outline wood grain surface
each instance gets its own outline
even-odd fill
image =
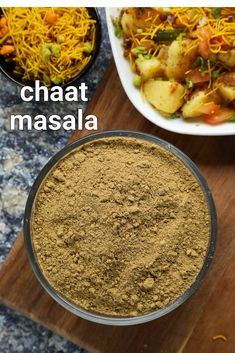
[[[79,318],[65,310],[47,295],[36,279],[29,264],[23,242],[23,235],[20,234],[0,271],[0,298],[1,302],[58,333],[93,353],[235,353],[235,347],[235,137],[207,137],[187,136],[168,132],[155,126],[142,117],[131,104],[121,86],[113,63],[108,69],[86,112],[97,115],[99,119],[99,130],[123,129],[147,132],[160,137],[174,144],[188,155],[198,166],[207,180],[212,192],[217,207],[219,232],[215,256],[211,267],[203,283],[197,292],[185,303],[178,309],[164,317],[146,324],[129,327],[113,327],[95,324]],[[212,338],[220,333],[227,337],[227,341]],[[82,132],[75,132],[69,142],[82,136]]]

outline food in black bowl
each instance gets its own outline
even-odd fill
[[[59,85],[64,86],[72,83],[83,75],[90,67],[96,58],[100,46],[101,34],[101,28],[99,16],[95,8],[17,8],[2,8],[0,14],[0,67],[4,74],[15,82],[24,85],[29,85],[33,86],[35,80],[39,80],[44,85],[49,87],[55,85]]]

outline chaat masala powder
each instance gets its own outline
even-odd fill
[[[77,147],[58,162],[46,176],[36,196],[31,223],[32,239],[33,247],[40,269],[52,288],[69,301],[87,311],[114,317],[132,317],[142,315],[163,308],[177,299],[193,284],[203,265],[207,251],[211,228],[208,206],[204,193],[196,177],[184,163],[170,151],[156,144],[131,137],[109,137],[95,140]]]

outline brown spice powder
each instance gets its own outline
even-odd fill
[[[34,248],[40,268],[52,287],[67,299],[84,309],[106,315],[123,317],[140,315],[163,307],[172,302],[178,297],[193,283],[203,264],[207,249],[210,231],[210,221],[208,207],[204,194],[195,177],[182,162],[168,151],[154,144],[137,139],[125,137],[113,137],[98,140],[83,145],[62,159],[47,176],[37,195],[32,220],[32,236]]]

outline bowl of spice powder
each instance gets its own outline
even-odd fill
[[[205,180],[193,162],[177,148],[158,138],[143,133],[123,131],[111,131],[99,133],[85,137],[65,147],[51,159],[41,171],[32,188],[27,201],[24,223],[25,244],[32,267],[39,281],[49,294],[60,304],[68,310],[81,317],[99,323],[114,325],[131,325],[146,322],[162,316],[175,309],[193,294],[205,276],[213,255],[216,239],[216,211],[210,191]]]

